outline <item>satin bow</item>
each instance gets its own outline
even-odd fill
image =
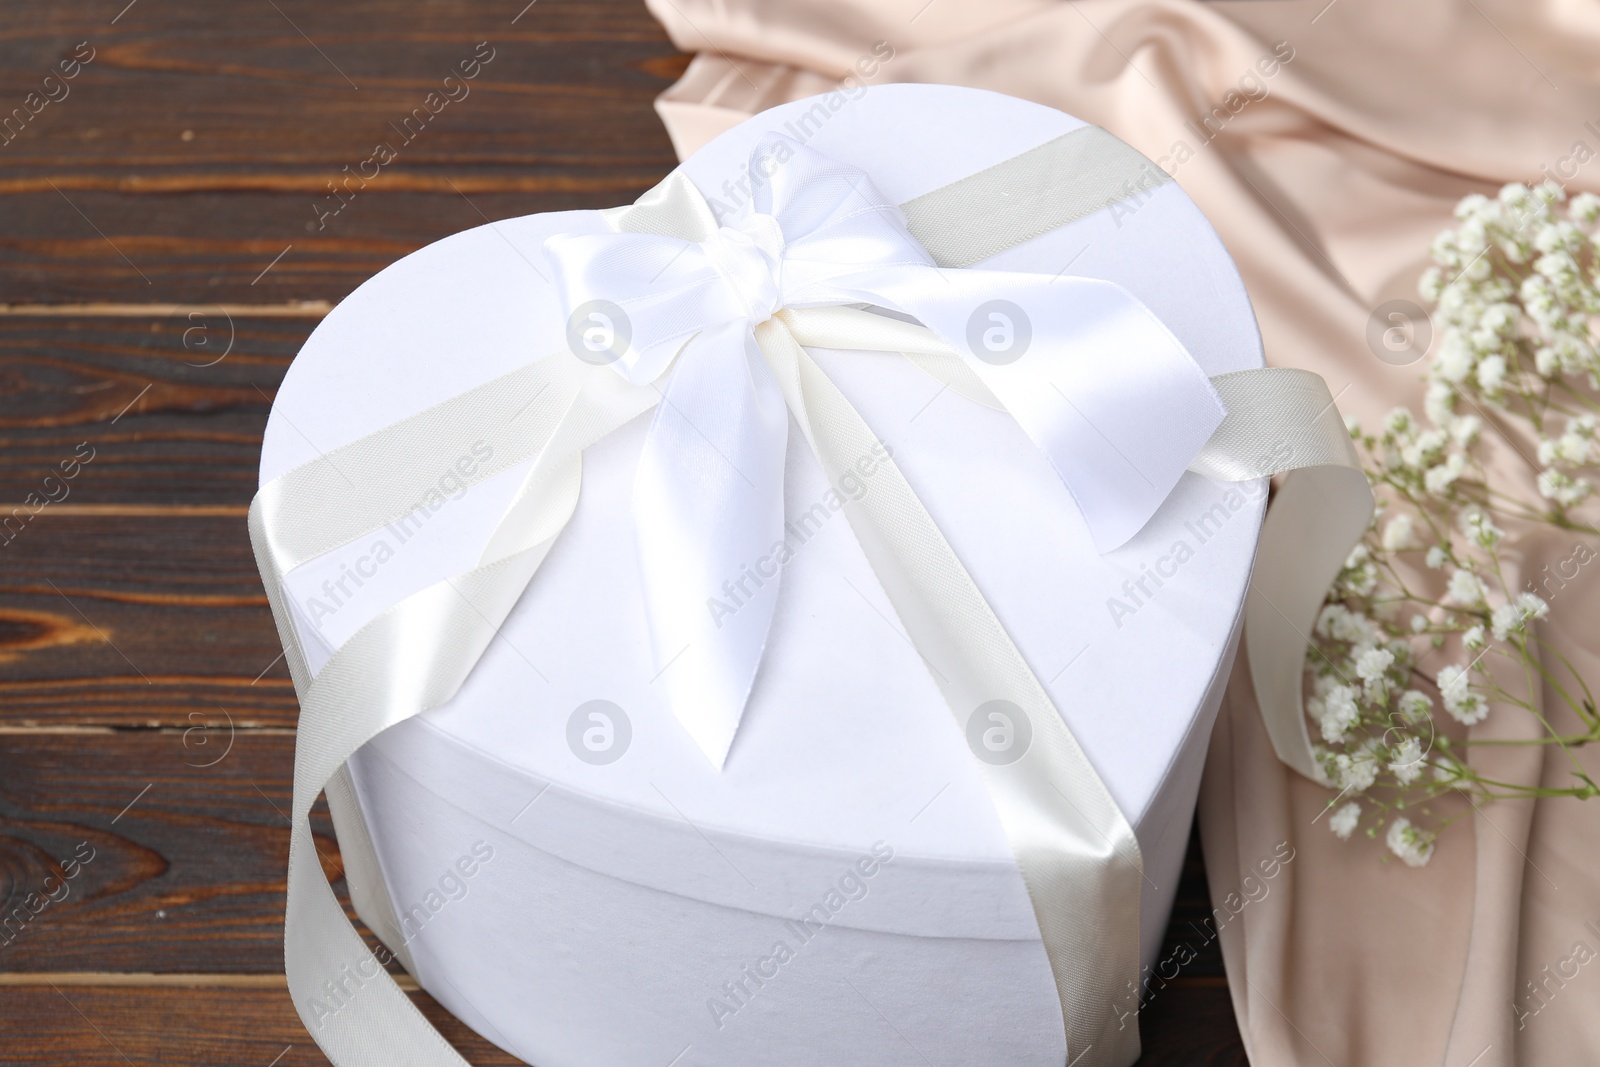
[[[953,348],[1045,454],[1071,493],[1100,552],[1119,547],[1144,526],[1221,422],[1226,410],[1200,367],[1148,307],[1114,283],[1076,276],[939,267],[907,230],[903,215],[860,170],[775,134],[767,136],[749,157],[753,192],[749,203],[721,222],[681,170],[649,195],[691,239],[641,232],[553,236],[546,243],[575,355],[661,392],[638,467],[633,498],[647,615],[655,659],[672,711],[715,765],[723,766],[761,662],[782,573],[760,575],[750,568],[785,540],[783,481],[789,422],[783,394],[754,340],[753,329],[784,308],[863,304],[915,318]]]

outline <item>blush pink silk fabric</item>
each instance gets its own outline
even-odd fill
[[[1197,4],[1178,0],[646,0],[680,47],[699,55],[657,106],[682,156],[753,111],[860,81],[952,83],[985,88],[1045,103],[1107,128],[1163,165],[1208,215],[1238,263],[1260,319],[1268,362],[1322,373],[1343,410],[1371,426],[1399,402],[1420,410],[1421,368],[1380,362],[1366,340],[1372,311],[1391,298],[1412,299],[1431,236],[1449,224],[1456,200],[1512,181],[1563,180],[1569,194],[1600,189],[1600,7],[1571,0],[1326,0]],[[1288,771],[1272,754],[1241,662],[1211,746],[1199,817],[1233,1002],[1254,1065],[1501,1067],[1600,1063],[1600,802],[1557,799],[1497,803],[1479,812],[1437,803],[1435,814],[1459,814],[1425,869],[1386,860],[1381,840],[1337,841],[1322,814],[1330,793]],[[1600,567],[1555,589],[1545,634],[1588,678],[1600,677]],[[1539,747],[1478,748],[1474,759],[1488,776],[1527,784],[1568,785],[1565,757]],[[1512,552],[1521,582],[1573,556],[1579,537],[1523,533]],[[1478,738],[1535,736],[1533,717],[1503,708],[1473,730]],[[1530,486],[1529,464],[1502,447],[1496,467]],[[1295,858],[1267,883],[1251,871],[1291,847]],[[1600,773],[1595,752],[1578,752],[1590,774]],[[1550,706],[1557,727],[1575,728]]]

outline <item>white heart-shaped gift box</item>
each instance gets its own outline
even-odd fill
[[[1027,893],[971,752],[843,518],[816,523],[786,563],[767,652],[726,767],[712,767],[660,696],[641,599],[630,494],[648,415],[586,450],[578,510],[493,643],[453,701],[384,732],[348,762],[348,779],[329,795],[359,912],[437,1000],[495,1043],[537,1065],[922,1063],[928,1049],[948,1064],[1066,1062],[1061,1006]],[[1189,473],[1132,542],[1101,556],[1061,479],[1009,414],[972,402],[893,353],[812,351],[885,443],[1057,707],[1137,834],[1144,860],[1142,958],[1154,964],[1184,853],[1208,736],[1231,663],[1265,499],[1265,482],[1219,483]],[[278,392],[263,444],[262,482],[541,357],[567,332],[542,245],[552,234],[609,232],[599,212],[558,212],[503,221],[445,238],[385,269],[340,304],[309,338]],[[1063,113],[982,90],[889,84],[777,107],[724,134],[681,166],[716,209],[748,196],[736,181],[759,137],[775,130],[865,171],[888,199],[901,204],[1085,125]],[[1210,376],[1262,366],[1258,329],[1237,272],[1209,224],[1176,184],[1166,181],[994,256],[982,267],[1113,280],[1146,303]],[[469,568],[527,468],[523,463],[467,488],[445,470],[433,501],[408,520],[296,568],[285,579],[285,596],[312,670],[365,623],[409,593]],[[836,491],[792,425],[784,508],[798,517]]]

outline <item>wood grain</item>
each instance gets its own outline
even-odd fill
[[[0,546],[0,726],[159,726],[184,728],[206,721],[231,722],[237,727],[294,726],[296,707],[276,633],[254,563],[242,514],[189,516],[60,513],[47,507],[12,541]]]
[[[12,662],[0,666],[11,677],[0,683],[7,698],[16,698],[3,717],[21,726],[47,725],[55,719],[27,714],[31,703],[43,711],[53,702],[69,703],[67,721],[83,724],[183,725],[196,707],[226,710],[239,726],[289,725],[281,716],[283,677],[273,677],[278,654],[269,624],[257,610],[150,611],[140,604],[96,604],[65,593],[56,598],[42,592],[38,597],[11,597],[0,611],[1,648]],[[64,664],[58,673],[30,676],[53,663]]]
[[[1151,1005],[1167,992],[1162,983],[1169,979],[1224,981],[1225,973],[1220,947],[1215,935],[1216,931],[1198,828],[1197,824],[1191,826],[1190,837],[1171,916],[1153,977],[1148,978],[1147,996]]]
[[[218,723],[213,729],[111,732],[102,734],[10,734],[0,746],[0,917],[20,919],[0,932],[0,968],[8,972],[91,971],[281,974],[282,925],[294,738],[285,732],[233,731]],[[314,835],[327,872],[337,878],[343,870],[329,823],[319,817]],[[57,881],[74,869],[63,861],[75,856],[82,862],[71,881]],[[62,899],[40,905],[38,899],[53,891]]]
[[[15,30],[0,39],[0,100],[20,99],[83,40],[95,51],[60,101],[46,105],[0,153],[0,193],[9,201],[6,231],[0,242],[0,291],[8,302],[101,300],[266,301],[339,298],[385,264],[431,241],[492,218],[627,202],[660,178],[676,161],[649,103],[682,70],[684,60],[634,0],[542,0],[513,24],[522,4],[433,3],[401,9],[377,0],[331,6],[296,0],[231,8],[225,19],[202,5],[140,4],[112,27],[101,13],[34,0],[11,9]],[[445,77],[480,54],[490,56],[473,79],[445,88]],[[380,142],[393,148],[393,161],[363,166]],[[292,250],[258,281],[257,275],[291,243]]]
[[[64,505],[148,503],[247,507],[255,491],[261,438],[273,395],[295,353],[316,324],[312,319],[237,317],[214,305],[179,315],[34,317],[0,315],[0,545],[7,543],[42,500]],[[63,478],[74,458],[82,470]]]
[[[326,1067],[328,1062],[309,1037],[284,990],[204,987],[175,988],[61,984],[44,975],[34,985],[6,988],[4,1018],[0,1022],[0,1063],[9,1067],[120,1067],[158,1065],[166,1067]],[[477,1035],[422,992],[410,994],[419,1008],[473,1064],[489,1067],[522,1064]]]
[[[194,514],[166,509],[79,508],[69,501],[43,510],[16,538],[0,545],[0,729],[75,726],[90,728],[141,726],[185,729],[208,722],[231,722],[236,728],[294,726],[297,706],[251,551],[242,509]],[[92,463],[81,480],[93,477]]]

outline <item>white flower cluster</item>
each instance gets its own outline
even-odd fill
[[[1436,411],[1437,387],[1436,383],[1429,388],[1429,418],[1438,421],[1436,416],[1445,415],[1446,422],[1424,429],[1409,410],[1398,407],[1387,417],[1382,437],[1383,447],[1379,457],[1385,471],[1430,495],[1453,500],[1457,495],[1457,482],[1469,473],[1472,464],[1467,450],[1478,440],[1482,421],[1476,415],[1456,416],[1448,406],[1455,398],[1450,393],[1446,408]],[[1395,533],[1395,538],[1402,538],[1410,529],[1403,525]]]
[[[1424,274],[1419,287],[1424,298],[1437,303],[1438,351],[1430,366],[1426,410],[1437,430],[1427,431],[1465,447],[1482,429],[1479,415],[1458,413],[1458,401],[1531,415],[1555,393],[1563,400],[1581,400],[1582,389],[1600,390],[1600,356],[1592,326],[1600,307],[1594,227],[1600,219],[1600,197],[1585,193],[1573,198],[1562,217],[1559,206],[1566,198],[1559,184],[1547,182],[1532,188],[1519,184],[1506,185],[1495,199],[1476,194],[1461,201],[1456,210],[1457,226],[1438,235],[1430,249],[1436,265]],[[1544,419],[1542,409],[1533,420],[1539,436],[1539,493],[1559,511],[1582,503],[1595,489],[1582,470],[1600,463],[1594,412],[1569,410]],[[1424,474],[1429,491],[1444,496],[1468,466],[1459,450],[1441,450]]]
[[[1530,592],[1507,597],[1490,588],[1499,571],[1495,551],[1506,535],[1488,511],[1473,503],[1453,507],[1427,496],[1415,477],[1407,479],[1392,467],[1375,479],[1379,489],[1409,486],[1417,495],[1384,500],[1366,541],[1354,549],[1335,580],[1317,620],[1307,671],[1311,691],[1305,705],[1321,736],[1316,756],[1328,781],[1344,797],[1370,795],[1376,789],[1402,796],[1413,788],[1432,793],[1467,787],[1472,773],[1453,753],[1436,747],[1435,700],[1416,678],[1414,640],[1439,649],[1448,635],[1458,635],[1468,661],[1440,667],[1433,684],[1444,712],[1461,725],[1474,726],[1489,715],[1491,680],[1481,662],[1491,648],[1522,656],[1529,622],[1548,616],[1548,604]],[[1442,599],[1426,614],[1417,611],[1401,626],[1403,595],[1395,595],[1392,566],[1406,554],[1421,555],[1429,568],[1444,571]],[[1396,815],[1384,839],[1392,852],[1410,866],[1421,866],[1432,856],[1434,834]],[[1390,418],[1383,439],[1363,438],[1369,449],[1397,456],[1414,449],[1417,427],[1401,414]],[[1330,815],[1329,828],[1342,839],[1349,837],[1367,816],[1405,806],[1404,802],[1366,806],[1352,799]],[[1399,510],[1408,501],[1416,510]]]
[[[1424,831],[1412,824],[1408,818],[1401,816],[1391,822],[1387,835],[1386,842],[1391,851],[1411,867],[1420,867],[1426,864],[1433,854],[1435,835]]]
[[[1412,822],[1431,800],[1459,791],[1488,800],[1498,794],[1465,760],[1463,730],[1484,721],[1495,705],[1532,706],[1501,689],[1484,661],[1492,655],[1530,666],[1538,655],[1532,623],[1549,615],[1541,597],[1507,587],[1499,549],[1506,536],[1497,517],[1598,532],[1567,512],[1592,495],[1591,473],[1600,463],[1600,339],[1600,256],[1593,235],[1600,220],[1600,196],[1576,196],[1562,214],[1560,187],[1507,185],[1496,198],[1472,195],[1457,206],[1457,226],[1436,238],[1421,294],[1437,304],[1439,339],[1430,361],[1423,417],[1398,408],[1371,434],[1350,422],[1351,434],[1371,459],[1367,472],[1379,501],[1372,527],[1338,573],[1315,625],[1307,660],[1307,712],[1321,738],[1315,754],[1326,781],[1340,793],[1330,802],[1328,824],[1344,840],[1362,828],[1408,866],[1423,866],[1433,855],[1437,830]],[[1538,441],[1537,498],[1516,499],[1493,486],[1478,447],[1486,431],[1508,434],[1527,427]],[[1600,719],[1592,703],[1567,701],[1592,720],[1590,737],[1600,742]],[[1584,781],[1573,795],[1600,795],[1600,787]],[[1431,657],[1448,645],[1451,660],[1441,667]]]
[[[1424,743],[1410,728],[1428,719],[1434,702],[1424,691],[1406,687],[1412,663],[1411,643],[1365,610],[1353,610],[1340,599],[1329,598],[1316,622],[1317,654],[1309,665],[1312,692],[1306,706],[1327,746],[1317,752],[1327,778],[1347,794],[1363,794],[1386,775],[1403,786],[1417,780],[1426,761]],[[1378,572],[1370,550],[1364,544],[1353,552],[1334,587],[1339,595],[1359,604],[1375,592]],[[1345,837],[1359,819],[1360,806],[1345,806],[1331,822],[1335,832]]]

